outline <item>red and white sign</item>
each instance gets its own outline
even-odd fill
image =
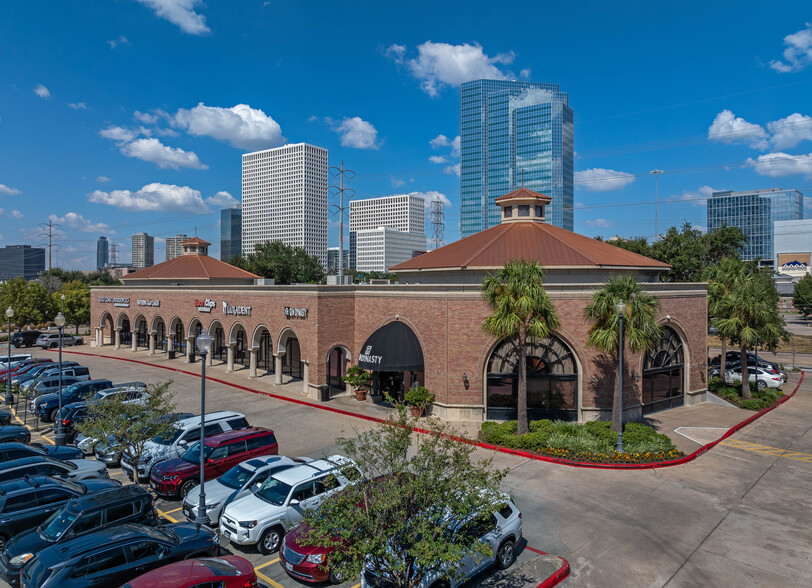
[[[195,307],[200,311],[198,312],[211,313],[212,309],[216,307],[216,301],[209,299],[195,299],[194,302]]]

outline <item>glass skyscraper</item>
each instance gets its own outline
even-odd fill
[[[528,82],[482,79],[461,84],[461,211],[460,230],[463,238],[500,223],[499,208],[493,203],[496,198],[522,186],[549,196],[553,199],[545,211],[548,223],[573,231],[573,111],[569,108],[567,94],[559,91],[558,85]]]
[[[242,255],[242,213],[241,209],[235,208],[221,209],[221,237],[220,260],[229,263],[233,257]]]
[[[97,242],[97,257],[96,268],[99,270],[106,269],[109,264],[109,244],[108,239],[104,236],[100,236]]]
[[[748,238],[748,244],[743,248],[742,259],[747,260],[760,259],[771,265],[774,259],[773,242],[775,221],[798,220],[803,218],[803,194],[797,190],[786,190],[776,188],[735,192],[730,191],[714,192],[707,203],[707,228],[710,232],[724,225],[740,227]]]

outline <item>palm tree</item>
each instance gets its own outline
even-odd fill
[[[726,257],[706,270],[704,278],[708,281],[708,313],[711,325],[715,326],[719,331],[721,345],[720,366],[720,377],[724,379],[726,364],[727,343],[730,337],[726,332],[719,328],[720,321],[726,318],[724,314],[727,304],[727,300],[736,282],[748,273],[747,265],[737,257]]]
[[[517,434],[524,434],[529,432],[527,410],[527,375],[526,346],[529,338],[540,339],[549,337],[551,333],[559,328],[559,320],[556,310],[543,285],[544,271],[541,265],[534,261],[511,260],[494,275],[490,274],[483,280],[482,294],[494,312],[483,322],[483,331],[501,339],[511,338],[515,340],[518,353],[518,419]]]
[[[617,354],[619,349],[619,321],[615,306],[621,299],[628,305],[624,319],[624,348],[627,343],[631,351],[638,353],[652,350],[661,338],[662,330],[656,318],[660,305],[656,297],[647,294],[633,276],[619,276],[610,279],[598,290],[593,295],[592,300],[585,309],[585,318],[592,323],[588,334],[587,345],[604,353]],[[620,426],[620,416],[618,411],[619,395],[616,394],[613,404],[612,417],[613,429],[617,432]]]

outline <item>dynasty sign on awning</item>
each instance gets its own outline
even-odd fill
[[[358,359],[358,365],[366,370],[399,372],[404,371],[419,371],[424,369],[424,360],[420,343],[413,331],[404,322],[396,321],[381,327],[370,336],[363,346]]]

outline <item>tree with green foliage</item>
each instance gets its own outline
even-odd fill
[[[793,297],[793,305],[799,312],[806,316],[812,315],[812,275],[807,274],[794,286]]]
[[[75,325],[77,334],[78,334],[80,325],[88,323],[90,319],[90,287],[84,283],[79,281],[72,281],[64,284],[60,290],[53,294],[54,301],[58,309],[62,307],[61,295],[65,295],[64,308],[64,314],[67,323]]]
[[[658,299],[644,291],[641,285],[633,276],[625,275],[612,278],[593,294],[591,302],[585,307],[584,316],[591,323],[587,340],[588,346],[604,353],[617,355],[619,350],[619,319],[615,306],[621,300],[627,305],[624,320],[623,338],[624,350],[627,346],[635,353],[650,351],[656,346],[662,335],[662,330],[657,320],[657,313],[660,307]],[[620,399],[618,386],[616,384],[612,412],[613,431],[619,432],[620,424],[619,403]]]
[[[57,312],[52,297],[43,285],[35,281],[28,282],[21,276],[10,280],[0,287],[0,305],[4,309],[11,307],[14,311],[13,322],[20,328],[30,323],[40,323],[52,320]]]
[[[121,282],[106,271],[100,270],[87,274],[79,270],[66,270],[57,267],[50,270],[46,270],[40,273],[39,281],[51,292],[58,290],[63,283],[77,281],[94,286],[120,285]]]
[[[737,257],[731,256],[723,259],[717,263],[710,266],[705,271],[704,278],[708,283],[708,311],[709,323],[718,329],[721,344],[720,369],[720,375],[725,376],[727,345],[729,339],[728,334],[719,329],[719,322],[727,317],[723,315],[728,309],[727,301],[735,284],[749,272],[748,266]]]
[[[725,258],[740,256],[742,249],[748,242],[748,238],[744,232],[740,227],[724,225],[702,235],[701,239],[704,246],[704,262],[706,266],[717,263]]]
[[[511,260],[495,274],[489,274],[483,281],[481,291],[493,312],[484,322],[482,326],[484,331],[500,339],[511,339],[515,342],[518,355],[517,434],[521,435],[528,432],[527,396],[527,373],[526,356],[528,339],[541,339],[549,337],[560,325],[558,314],[552,301],[547,294],[543,286],[544,270],[536,261]]]
[[[366,479],[349,485],[322,502],[318,510],[303,510],[304,533],[299,539],[303,544],[334,547],[323,564],[337,581],[357,576],[366,566],[394,588],[415,588],[430,574],[439,573],[448,578],[460,578],[463,558],[493,556],[493,548],[473,533],[460,532],[455,526],[478,513],[472,522],[489,520],[493,512],[506,503],[506,497],[498,490],[505,473],[492,467],[492,457],[486,460],[473,459],[475,446],[456,440],[458,433],[434,417],[419,425],[432,433],[416,433],[417,420],[410,416],[403,405],[398,405],[396,413],[375,428],[362,432],[358,437],[337,439],[338,445],[364,474]],[[348,475],[355,466],[348,464],[341,469]],[[497,546],[501,548],[516,548],[512,543]]]
[[[648,242],[647,237],[642,236],[627,239],[619,238],[614,238],[605,240],[608,244],[651,258],[653,257],[651,246]],[[602,238],[598,237],[597,240],[604,241]]]
[[[131,463],[139,464],[146,451],[146,443],[158,436],[168,438],[173,432],[172,416],[175,406],[170,388],[171,382],[148,386],[146,399],[142,404],[127,402],[127,394],[113,394],[105,398],[88,401],[88,413],[86,419],[76,426],[79,432],[104,444],[113,451],[127,456]],[[138,475],[133,479],[138,485]]]
[[[236,266],[265,278],[274,279],[276,285],[284,285],[298,283],[323,283],[325,279],[324,270],[318,258],[307,253],[304,249],[290,246],[278,241],[260,243],[255,246],[255,251],[245,256],[235,256],[230,263]]]

